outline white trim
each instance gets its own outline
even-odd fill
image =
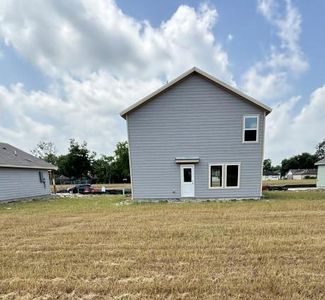
[[[251,97],[247,95],[235,88],[219,80],[213,76],[203,71],[196,67],[194,67],[180,75],[152,93],[138,101],[121,112],[120,115],[124,118],[126,118],[126,115],[135,109],[153,98],[167,89],[180,81],[185,78],[189,75],[195,72],[208,79],[220,86],[233,93],[241,97],[255,105],[265,110],[268,115],[272,110],[270,107]]]
[[[128,147],[129,161],[130,178],[131,188],[131,199],[134,200],[133,187],[133,181],[132,168],[132,164],[131,151],[130,140],[129,127],[128,116],[126,116],[127,130]]]
[[[241,163],[239,162],[227,162],[225,163],[210,163],[208,169],[208,188],[213,190],[224,189],[239,189],[240,187],[241,167]],[[221,166],[222,168],[222,178],[221,183],[222,181],[222,186],[220,187],[211,187],[211,167],[213,166]],[[227,166],[232,166],[234,165],[238,166],[238,185],[236,186],[227,186]]]
[[[261,156],[262,157],[261,164],[261,174],[260,191],[260,195],[262,198],[263,192],[263,170],[264,156],[264,152],[265,136],[265,129],[266,115],[264,111],[263,128],[263,138],[261,150],[262,151]]]
[[[211,163],[210,165],[209,163],[208,174],[208,188],[211,189],[217,190],[218,189],[223,189],[224,187],[224,164],[220,163]],[[222,174],[221,182],[221,186],[219,187],[211,187],[211,167],[213,166],[221,166]]]
[[[224,188],[227,189],[238,189],[240,188],[240,184],[241,168],[241,163],[237,162],[233,162],[235,163],[225,163],[225,177],[224,181],[225,183]],[[238,179],[237,184],[238,182],[237,186],[227,186],[227,167],[229,166],[238,166]]]
[[[52,170],[58,170],[58,167],[52,166],[54,167],[49,167],[33,166],[28,166],[12,165],[0,165],[1,168],[10,168],[27,169],[34,169],[49,170],[47,171]]]
[[[255,144],[259,143],[259,117],[261,117],[257,114],[248,114],[243,116],[242,125],[242,143],[249,144]],[[245,122],[246,118],[250,118],[251,117],[256,117],[257,119],[256,136],[256,140],[254,141],[245,141],[245,131],[248,130],[253,130],[255,129],[250,129],[245,127]]]
[[[319,161],[314,164],[314,165],[318,166],[323,165],[325,165],[325,159],[323,159]]]

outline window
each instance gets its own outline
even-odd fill
[[[226,187],[239,187],[239,165],[237,164],[232,164],[234,165],[228,164],[230,165],[226,165]]]
[[[44,181],[44,179],[43,172],[39,171],[39,180],[42,184]]]
[[[240,182],[240,163],[226,163],[224,164],[213,164],[209,165],[209,188],[211,189],[224,188],[239,188]]]
[[[183,174],[184,182],[190,182],[188,183],[192,182],[192,168],[184,168],[183,170]]]
[[[244,116],[243,125],[243,142],[246,143],[254,143],[258,142],[258,135],[259,117],[257,116]]]
[[[223,174],[222,168],[223,170],[222,165],[211,165],[210,168],[210,188],[218,188],[222,187],[222,172]]]

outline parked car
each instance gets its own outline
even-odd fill
[[[78,184],[74,186],[67,189],[67,192],[70,193],[90,193],[91,191],[91,185],[89,184]]]

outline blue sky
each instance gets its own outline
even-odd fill
[[[239,77],[255,62],[262,59],[268,51],[271,43],[278,43],[275,32],[258,12],[256,6],[256,1],[252,0],[245,1],[237,0],[230,1],[224,0],[222,1],[207,1],[218,9],[219,17],[218,23],[213,30],[214,34],[222,41],[231,59],[231,69],[234,75]],[[295,87],[298,93],[306,97],[313,91],[315,87],[324,84],[325,72],[325,68],[321,61],[324,60],[325,36],[322,32],[321,28],[325,28],[325,20],[324,16],[325,6],[325,2],[321,0],[317,0],[313,1],[313,6],[309,1],[293,1],[293,5],[298,9],[302,16],[302,32],[300,45],[309,61],[310,68],[305,74],[297,83]],[[133,1],[123,0],[118,0],[117,3],[124,12],[140,20],[147,20],[156,26],[165,20],[171,17],[179,5],[185,4],[196,8],[203,2],[195,1],[176,1],[170,0],[157,2],[148,0]],[[227,36],[230,34],[235,37],[231,42],[227,42]],[[277,1],[279,5],[283,7],[285,0]]]
[[[276,163],[285,157],[305,151],[313,151],[316,144],[325,137],[325,73],[324,56],[325,36],[320,30],[325,27],[325,1],[315,0],[312,5],[306,1],[289,0],[225,1],[169,1],[88,0],[71,2],[34,0],[29,3],[17,0],[9,1],[4,0],[0,5],[0,138],[29,151],[40,140],[51,140],[56,144],[59,152],[66,151],[69,137],[87,141],[91,149],[104,154],[111,153],[116,142],[126,138],[124,121],[118,115],[119,111],[192,66],[198,66],[274,108],[268,119],[266,137],[266,157],[270,157]]]

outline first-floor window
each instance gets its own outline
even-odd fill
[[[238,187],[239,185],[239,165],[237,164],[229,165],[231,164],[227,165],[226,166],[226,175],[227,173],[226,182],[226,187]]]
[[[210,187],[213,188],[222,187],[222,169],[223,169],[222,165],[214,165],[210,166]]]
[[[237,188],[239,187],[240,177],[240,164],[238,163],[225,163],[223,164],[211,164],[209,167],[209,188],[213,189],[214,188]]]
[[[42,184],[44,182],[44,178],[43,173],[42,171],[39,171],[39,180]]]

